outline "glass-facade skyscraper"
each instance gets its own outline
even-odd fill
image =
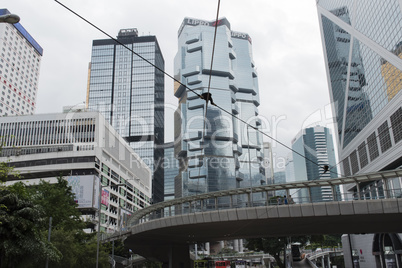
[[[292,141],[292,151],[294,174],[296,181],[310,181],[314,180],[334,178],[338,177],[337,172],[335,154],[332,136],[328,128],[320,126],[315,126],[304,129],[298,133]],[[326,201],[332,201],[334,197],[332,191],[331,187],[315,187],[311,189],[311,198],[313,202]],[[293,197],[299,199],[299,202],[310,202],[310,200],[305,199],[308,195],[306,189],[301,189],[297,192],[292,194]],[[336,195],[335,199],[339,201],[339,187],[336,187]],[[331,168],[325,173],[322,167],[327,165]]]
[[[174,149],[174,142],[170,142],[165,144],[164,155],[164,201],[168,201],[169,200],[174,199],[175,195],[174,196],[175,190],[175,178],[178,174],[179,170],[179,163],[175,156]]]
[[[347,176],[353,174],[395,168],[402,165],[402,110],[401,106],[402,72],[402,21],[401,2],[397,0],[379,1],[344,0],[340,1],[320,0],[317,4],[325,57],[330,95],[336,122],[337,136],[340,158],[342,165],[342,174]]]
[[[160,70],[164,70],[164,61],[156,36],[138,36],[138,29],[121,29],[117,37],[118,42],[111,39],[93,40],[92,53],[90,68],[90,75],[87,93],[87,103],[90,110],[100,111],[121,136],[127,141],[134,150],[147,164],[153,171],[153,202],[163,201],[164,174],[163,170],[164,138],[164,74]],[[141,58],[130,50],[132,50],[159,68],[159,70]]]
[[[175,96],[179,99],[179,105],[175,118],[175,150],[181,164],[179,174],[177,178],[175,193],[177,197],[193,195],[209,192],[260,185],[266,181],[262,165],[263,154],[262,137],[254,128],[259,128],[261,123],[258,117],[259,96],[258,79],[252,56],[252,41],[248,34],[232,31],[228,20],[224,17],[216,22],[189,18],[185,18],[178,32],[178,51],[175,58],[174,71],[174,76],[181,84],[176,82],[174,92]],[[208,92],[209,83],[211,96],[216,105],[236,115],[253,126],[249,127],[210,103],[206,106],[206,101],[198,97],[194,92],[201,95]],[[215,28],[217,22],[217,29],[215,51],[211,70],[211,62]]]
[[[355,0],[317,0],[317,6],[323,44],[330,96],[333,106],[333,112],[337,120],[336,125],[339,156],[343,175],[362,174],[371,172],[401,168],[402,164],[402,59],[402,2],[398,0],[375,0],[371,1]],[[345,266],[366,268],[377,267],[402,267],[401,245],[402,241],[402,234],[387,234],[343,235]],[[395,178],[385,185],[382,180],[359,185],[351,184],[345,187],[345,191],[352,194],[357,199],[384,198],[385,195],[400,197],[402,178]]]

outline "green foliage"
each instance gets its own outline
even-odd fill
[[[61,261],[57,262],[50,262],[49,267],[61,268],[76,267],[96,267],[96,253],[97,243],[96,236],[88,234],[77,235],[70,231],[67,231],[63,229],[57,229],[52,232],[51,237],[51,241],[54,246],[62,253],[62,257]],[[99,267],[108,267],[108,255],[105,251],[101,244],[100,247],[100,258]]]
[[[27,186],[22,183],[17,183],[11,186],[0,186],[0,267],[22,267],[27,268],[44,266],[47,258],[49,259],[49,267],[94,267],[96,263],[97,242],[95,234],[87,234],[83,230],[87,224],[80,217],[80,213],[74,200],[74,195],[66,180],[60,177],[55,185],[42,181],[36,186]],[[104,247],[100,244],[99,267],[109,267],[108,256]],[[52,217],[51,242],[47,242],[49,223],[49,217]]]
[[[9,178],[10,175],[12,175],[15,177],[19,177],[18,173],[14,172],[13,167],[10,166],[6,163],[8,162],[0,162],[0,183],[6,182]],[[3,147],[2,139],[0,136],[0,153],[2,150],[2,145]]]
[[[325,248],[330,247],[328,248],[336,247],[341,244],[341,235],[312,235],[310,239],[310,244],[307,248],[314,250],[317,248]]]
[[[2,186],[0,189],[0,204],[2,204],[0,211],[0,239],[0,267],[29,267],[28,264],[38,263],[44,260],[48,257],[52,260],[56,261],[60,260],[61,254],[52,244],[47,242],[46,238],[42,236],[39,227],[43,220],[43,211],[41,207],[37,205],[32,201],[21,183],[7,187]]]
[[[225,247],[217,254],[233,254],[237,252],[231,248]]]
[[[114,243],[114,255],[122,257],[129,258],[130,256],[129,251],[125,248],[124,243],[120,240],[115,240]],[[105,251],[109,253],[109,255],[112,255],[113,247],[113,242],[104,243]]]
[[[61,177],[57,177],[58,182],[54,184],[41,180],[39,184],[34,186],[30,186],[28,190],[34,201],[37,204],[43,208],[45,218],[52,217],[52,224],[53,228],[61,228],[72,231],[72,230],[85,229],[85,222],[80,218],[81,214],[77,208],[78,206],[74,200],[74,194],[69,186],[67,181]],[[43,229],[48,229],[48,222],[44,222]]]

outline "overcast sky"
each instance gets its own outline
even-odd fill
[[[249,34],[253,41],[253,55],[259,78],[259,87],[261,102],[259,109],[262,120],[268,124],[264,131],[290,147],[291,141],[302,128],[317,122],[326,125],[331,123],[328,88],[324,63],[322,46],[315,0],[270,0],[221,0],[220,17],[226,17],[231,24],[232,30]],[[5,8],[21,17],[20,22],[44,49],[40,74],[36,113],[62,112],[62,106],[73,105],[85,102],[88,73],[88,64],[91,58],[92,39],[103,39],[107,37],[52,0],[2,0],[0,8]],[[119,30],[125,28],[137,28],[140,35],[156,35],[165,60],[165,71],[173,75],[173,60],[177,50],[177,31],[184,17],[190,17],[213,21],[216,16],[217,0],[204,0],[200,1],[186,0],[79,0],[59,0],[64,4],[112,36],[116,36]],[[173,94],[173,82],[166,76],[165,81],[165,102],[170,107],[177,106],[177,100]],[[282,168],[282,160],[290,151],[279,145],[274,144],[277,160],[276,168]],[[168,127],[173,125],[173,108],[166,110],[165,123]],[[173,129],[165,128],[165,141],[173,141]]]

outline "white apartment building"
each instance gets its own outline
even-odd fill
[[[20,115],[31,114],[35,113],[41,59],[43,52],[42,48],[20,23],[13,24],[1,23],[0,26],[0,116]],[[11,13],[6,9],[0,9],[0,15]]]

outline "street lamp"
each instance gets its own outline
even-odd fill
[[[7,23],[14,24],[19,22],[20,21],[20,17],[18,15],[14,14],[7,14],[3,15],[0,15],[0,23]]]
[[[102,189],[105,187],[114,187],[125,186],[126,184],[127,183],[123,183],[112,185],[102,185],[101,181],[99,181],[99,189],[98,206],[99,204],[98,213],[98,218],[97,243],[97,249],[96,264],[96,268],[98,268],[99,260],[99,256],[100,238],[100,230],[101,212],[101,205]]]

